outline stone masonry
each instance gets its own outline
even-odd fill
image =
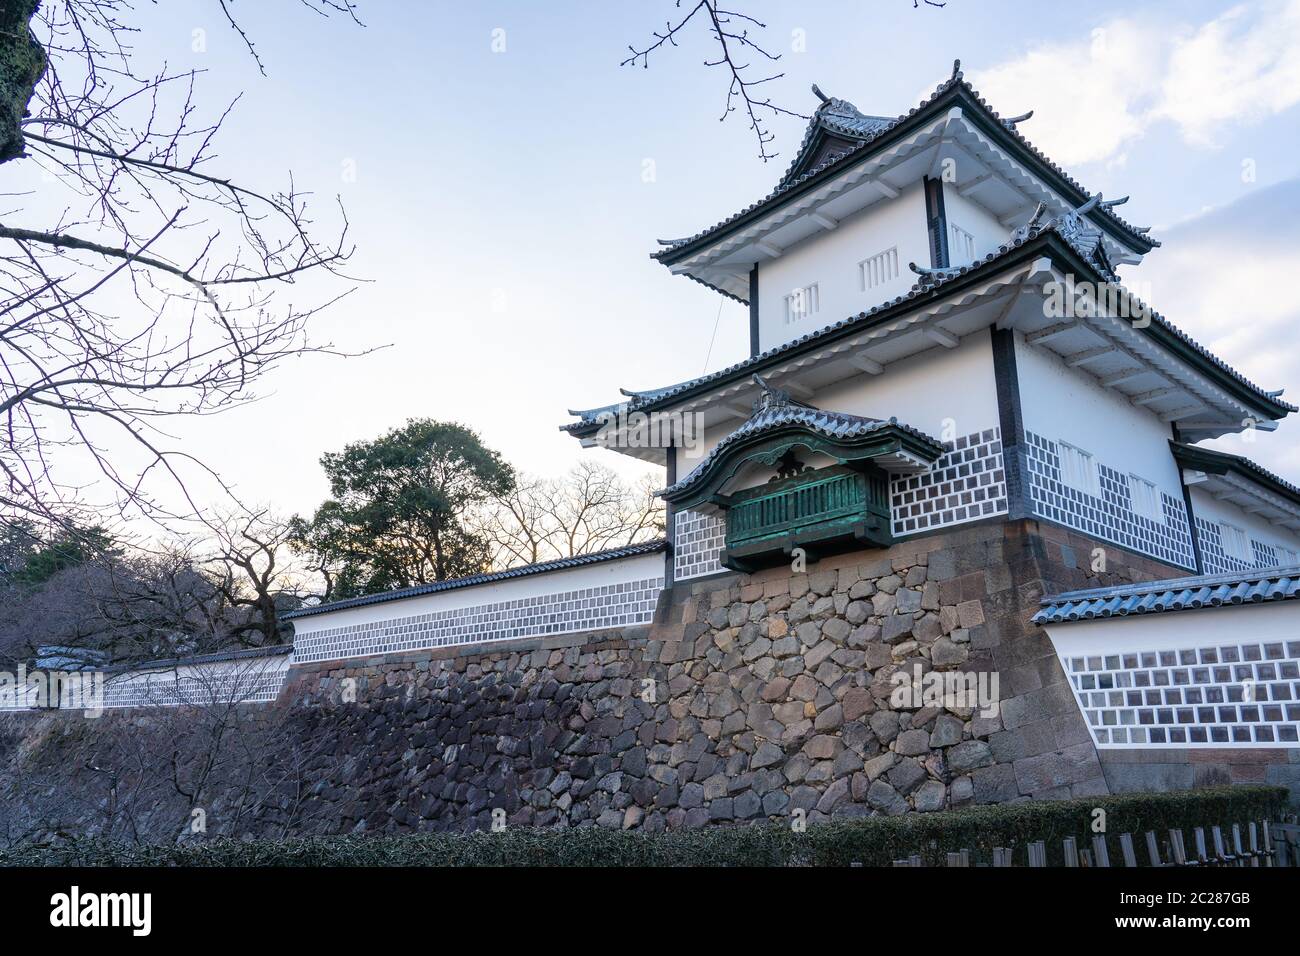
[[[509,826],[593,826],[647,830],[790,819],[800,810],[807,821],[922,812],[978,804],[1245,780],[1300,783],[1300,751],[1106,751],[1099,760],[1047,635],[1029,623],[1044,592],[1172,576],[1172,569],[1034,521],[986,523],[824,561],[799,574],[783,568],[690,581],[664,592],[652,627],[315,663],[296,667],[271,714],[303,759],[298,831],[325,833],[487,828],[503,814]],[[894,706],[892,674],[917,670],[997,674],[1000,703],[996,716],[910,701]],[[116,723],[150,717],[114,713],[57,736],[59,766],[85,764],[70,748],[90,747],[101,769],[118,759],[102,742]],[[64,721],[73,717],[8,718],[10,723]],[[258,832],[259,823],[245,818],[238,832]],[[212,814],[213,833],[222,829],[221,813]],[[1100,555],[1106,571],[1089,570]]]
[[[975,803],[1107,793],[1104,773],[1050,643],[1028,620],[1044,590],[1167,576],[1172,569],[1109,549],[1106,575],[1084,570],[1094,545],[1070,533],[1029,523],[979,526],[821,562],[800,575],[784,568],[693,582],[667,591],[654,628],[562,646],[506,645],[459,657],[433,652],[315,666],[289,692],[298,702],[388,715],[409,746],[385,768],[387,803],[365,798],[378,779],[364,781],[343,810],[343,827],[486,826],[498,806],[512,825],[591,825],[650,829],[781,818],[801,809],[808,820],[931,811]],[[998,674],[1002,701],[998,716],[984,717],[967,709],[891,706],[892,673],[915,668]],[[356,704],[337,704],[346,680],[354,681]]]

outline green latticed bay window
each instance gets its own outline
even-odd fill
[[[803,548],[811,561],[824,554],[855,547],[886,547],[890,544],[888,484],[886,473],[874,468],[856,469],[837,466],[806,471],[798,475],[736,492],[719,502],[726,507],[726,546],[722,563],[737,570],[748,570],[789,560],[794,548]]]

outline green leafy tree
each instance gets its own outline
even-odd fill
[[[485,447],[475,432],[458,424],[415,419],[375,440],[349,444],[339,453],[326,453],[320,461],[331,483],[331,499],[324,502],[310,520],[295,517],[292,527],[294,546],[315,556],[326,579],[329,598],[340,598],[422,584],[482,572],[490,564],[491,548],[484,535],[471,529],[466,521],[474,510],[514,490],[514,470],[494,451]]]
[[[77,529],[63,532],[50,540],[42,541],[26,526],[20,523],[6,526],[3,550],[8,554],[1,562],[3,577],[14,584],[29,587],[39,587],[63,570],[83,565],[95,558],[113,553],[114,547],[113,541],[102,528]]]

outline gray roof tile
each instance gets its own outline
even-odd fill
[[[1042,600],[1043,608],[1031,620],[1040,625],[1153,613],[1193,610],[1300,598],[1300,565],[1284,568],[1262,569],[1224,574],[1180,578],[1115,587],[1074,591],[1046,597]]]

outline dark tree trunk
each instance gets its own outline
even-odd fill
[[[46,68],[46,54],[32,34],[28,25],[38,6],[38,0],[0,0],[0,164],[18,157],[24,152],[20,122],[25,115],[34,90]]]

